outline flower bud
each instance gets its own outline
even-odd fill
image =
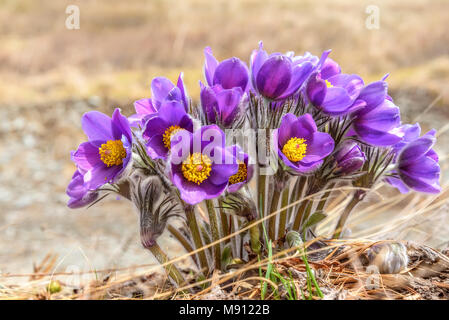
[[[337,164],[337,172],[343,174],[349,174],[355,172],[360,169],[363,165],[366,159],[364,152],[363,153],[361,149],[355,142],[351,141],[344,141],[341,146],[336,153],[334,157]]]

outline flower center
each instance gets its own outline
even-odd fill
[[[334,86],[327,80],[325,80],[325,81],[327,88],[331,88]]]
[[[301,160],[305,157],[307,149],[307,147],[306,140],[301,138],[293,137],[284,145],[282,151],[285,156],[291,161],[296,162]]]
[[[195,153],[191,155],[187,159],[183,161],[182,166],[182,171],[183,175],[187,180],[195,183],[199,185],[210,176],[212,162],[207,156],[200,153]]]
[[[238,172],[229,178],[229,183],[230,185],[242,182],[246,180],[247,178],[247,168],[244,162],[240,161],[238,161],[239,165]]]
[[[106,143],[102,144],[99,150],[100,157],[102,162],[109,167],[115,165],[119,165],[123,163],[123,160],[127,155],[126,151],[121,140],[108,140]]]
[[[163,135],[163,142],[165,147],[170,150],[171,146],[171,138],[179,131],[183,129],[180,126],[176,125],[173,126],[173,125],[168,128],[165,131]]]

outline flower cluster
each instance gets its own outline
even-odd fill
[[[210,232],[212,240],[217,240],[236,226],[229,226],[229,216],[235,216],[256,219],[277,210],[282,197],[281,207],[321,190],[329,190],[336,185],[350,184],[361,189],[357,193],[357,201],[363,199],[363,194],[378,182],[385,181],[403,192],[412,190],[429,193],[440,193],[438,156],[433,149],[435,142],[435,130],[422,135],[418,124],[401,124],[400,111],[388,93],[387,77],[366,85],[359,75],[342,73],[341,67],[329,57],[330,49],[317,56],[307,53],[297,57],[293,52],[267,54],[261,42],[249,59],[249,65],[235,57],[220,61],[215,58],[210,47],[205,49],[204,80],[200,82],[200,105],[196,105],[188,98],[181,73],[176,84],[163,77],[154,78],[151,84],[151,97],[134,102],[135,114],[125,117],[117,108],[111,118],[97,111],[87,112],[82,119],[82,127],[88,138],[71,155],[76,171],[67,189],[69,207],[78,208],[98,201],[101,192],[114,191],[133,201],[133,194],[138,194],[137,208],[145,207],[145,217],[161,224],[154,233],[158,236],[168,220],[150,216],[165,211],[148,208],[148,202],[157,207],[157,201],[145,201],[154,189],[144,185],[159,180],[158,195],[162,189],[176,203],[169,209],[181,208],[187,220],[190,240],[198,247],[208,237],[200,236],[199,232]],[[270,240],[284,239],[287,231],[304,231],[312,226],[308,220],[314,211],[324,210],[324,199],[316,204],[312,200],[268,220]],[[209,228],[199,228],[195,220],[195,210],[204,200],[209,214]],[[197,255],[197,264],[209,266],[210,259],[205,259],[203,254]],[[250,240],[264,242],[263,237],[254,229]],[[236,141],[236,130],[250,142]],[[271,176],[265,176],[262,169],[276,168]],[[272,162],[262,162],[262,155],[268,155]],[[146,239],[145,243],[155,244],[157,239]],[[253,250],[261,247],[251,243]],[[340,221],[338,226],[342,228],[345,221]],[[254,176],[255,186],[249,183]],[[214,254],[222,249],[218,245]]]

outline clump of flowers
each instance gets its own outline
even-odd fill
[[[82,119],[82,127],[89,139],[71,153],[76,169],[67,190],[69,207],[77,208],[94,204],[110,193],[115,193],[132,202],[139,212],[142,243],[165,265],[168,257],[157,244],[158,237],[167,229],[189,252],[197,251],[191,257],[204,276],[216,269],[226,270],[229,266],[241,263],[266,253],[269,245],[280,251],[287,244],[286,233],[295,232],[305,240],[315,236],[315,225],[326,217],[326,204],[330,193],[338,187],[351,186],[352,197],[340,216],[332,236],[339,239],[351,212],[373,187],[384,181],[404,192],[414,191],[432,193],[440,193],[438,156],[433,149],[436,140],[434,130],[422,135],[418,124],[401,124],[399,108],[388,93],[386,78],[366,85],[359,75],[342,73],[340,65],[328,57],[330,51],[323,52],[320,57],[307,53],[299,57],[292,53],[266,53],[261,43],[251,56],[248,66],[238,58],[233,57],[220,62],[215,59],[210,48],[205,49],[204,79],[200,84],[201,93],[199,106],[187,96],[181,73],[176,85],[166,78],[155,78],[151,84],[151,98],[143,98],[134,103],[136,113],[126,118],[117,108],[111,117],[96,111],[87,112]],[[175,266],[171,265],[166,269],[172,280],[179,285],[185,280]],[[181,218],[182,224],[177,227],[169,220],[174,217]]]

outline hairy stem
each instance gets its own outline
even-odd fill
[[[178,286],[179,288],[186,281],[180,272],[176,267],[174,264],[168,264],[164,267],[168,275]],[[154,245],[148,247],[148,248],[160,264],[164,264],[168,262],[169,262],[169,260],[168,256],[167,256],[156,242]]]
[[[258,199],[259,211],[259,215],[263,217],[265,216],[265,199],[266,179],[266,175],[259,175],[258,188]],[[259,172],[260,174],[260,169]]]
[[[188,206],[185,208],[185,212],[187,217],[187,222],[192,235],[192,238],[196,248],[197,249],[203,248],[203,240],[202,240],[198,224],[195,215],[194,207],[192,206]],[[201,268],[202,268],[203,272],[207,272],[208,270],[208,264],[205,250],[201,249],[198,253]]]
[[[273,198],[272,196],[271,206],[268,214],[272,214],[272,213],[277,211],[279,201],[280,197],[281,191],[275,189],[274,191],[273,189]],[[273,215],[269,220],[269,225],[268,229],[269,237],[272,241],[276,241],[276,215]]]
[[[214,200],[206,200],[206,204],[209,218],[210,225],[212,236],[212,241],[215,242],[219,240],[220,238],[219,228],[217,216],[213,201]],[[221,252],[220,243],[216,243],[218,244],[214,245],[214,250],[213,254],[215,262],[215,269],[221,270]]]
[[[320,200],[316,209],[316,211],[320,211],[323,210],[328,200],[333,188],[335,187],[335,183],[330,183],[328,187],[328,191],[321,196]]]
[[[278,230],[278,236],[279,238],[283,238],[285,234],[286,225],[287,217],[287,210],[285,209],[280,214]],[[281,208],[285,208],[288,205],[289,197],[289,191],[290,191],[289,187],[286,187],[283,191],[282,195],[281,204]]]
[[[169,232],[178,240],[187,252],[193,252],[194,250],[189,241],[186,237],[174,227],[173,226],[169,224],[167,228],[168,228]],[[199,267],[197,257],[194,255],[191,256],[197,266]]]
[[[351,200],[344,210],[338,221],[332,238],[335,239],[339,239],[341,236],[344,227],[350,214],[357,204],[361,201],[362,201],[364,197],[364,193],[359,191],[356,191],[353,196]]]

